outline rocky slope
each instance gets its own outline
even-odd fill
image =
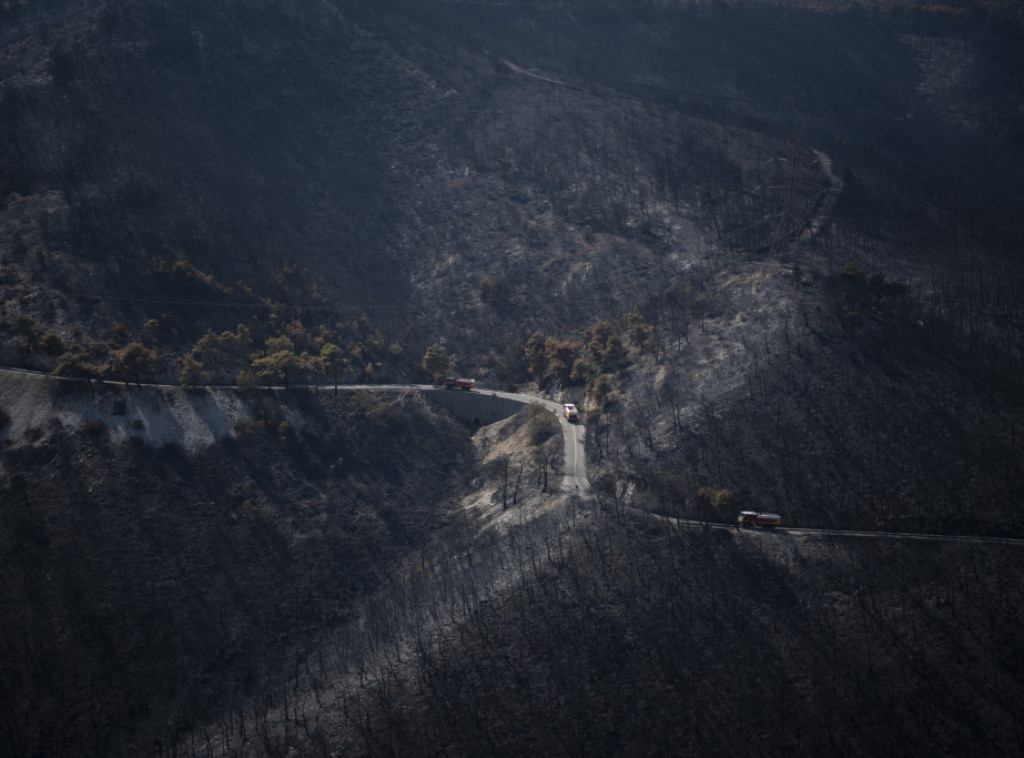
[[[422,378],[421,355],[434,342],[484,386],[520,386],[575,401],[585,410],[594,501],[497,505],[520,461],[530,484],[545,466],[517,440],[492,461],[470,451],[465,432],[415,401],[135,389],[2,381],[0,470],[4,607],[2,694],[31,691],[7,717],[0,752],[65,754],[361,752],[368,754],[505,752],[647,754],[682,744],[703,755],[1011,752],[1020,740],[1012,712],[1022,693],[1014,554],[1007,548],[848,546],[756,536],[664,533],[664,521],[626,519],[627,506],[727,522],[739,506],[776,509],[791,524],[1019,535],[1024,464],[1022,215],[1024,67],[1019,16],[997,4],[746,2],[725,4],[376,2],[50,2],[0,6],[0,362],[88,376],[187,383]],[[458,501],[474,518],[444,530]]]
[[[313,643],[355,616],[360,598],[376,589],[397,563],[427,545],[432,535],[460,517],[456,507],[476,458],[464,429],[418,397],[284,393],[265,395],[170,389],[100,387],[93,395],[81,384],[3,375],[0,390],[9,413],[0,460],[3,634],[0,679],[4,700],[0,746],[9,755],[138,755],[159,753],[191,725],[276,685]]]

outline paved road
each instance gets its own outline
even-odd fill
[[[564,416],[562,404],[534,396],[490,390],[484,390],[474,393],[484,397],[492,395],[528,405],[538,404],[555,414],[560,423],[564,444],[563,487],[565,492],[584,494],[590,490],[585,457],[585,428],[580,424],[570,424]],[[293,387],[311,390],[376,391],[414,391],[437,390],[439,386],[426,384],[349,384],[329,385],[294,385]],[[0,372],[30,375],[44,379],[70,381],[82,381],[74,378],[56,377],[42,371],[9,367],[0,367]],[[168,389],[180,389],[179,385],[165,385],[144,383],[140,386]],[[207,389],[236,390],[235,386],[211,386]],[[267,389],[280,390],[284,387],[271,387]],[[108,381],[109,384],[118,385],[123,383]]]
[[[525,404],[537,404],[554,413],[560,424],[564,445],[563,490],[570,493],[586,494],[590,490],[585,455],[585,428],[580,424],[572,424],[564,417],[562,404],[530,395],[478,389],[475,393],[483,397],[490,395]],[[916,533],[780,527],[772,530],[746,529],[741,533],[754,535],[767,534],[803,536],[829,536],[847,538],[893,539],[907,540],[965,542],[1024,546],[1024,538],[989,537],[976,535],[944,535]],[[356,391],[421,391],[438,389],[436,385],[414,384],[364,384],[360,385],[338,385],[337,390]],[[722,529],[735,529],[735,524],[718,524],[658,515],[629,507],[632,512],[683,526]],[[0,371],[33,375],[43,378],[54,379],[51,375],[38,371],[0,367]],[[334,390],[334,385],[304,385],[308,390]],[[232,390],[237,388],[227,386],[210,389]],[[142,385],[169,388],[177,385]]]
[[[530,395],[483,389],[479,389],[473,392],[480,397],[495,396],[527,405],[537,404],[553,413],[559,421],[563,439],[564,457],[562,486],[564,491],[569,493],[586,494],[590,488],[587,472],[585,453],[585,427],[578,423],[571,423],[565,418],[562,404]],[[422,391],[440,389],[435,385],[410,384],[380,385],[365,384],[361,385],[338,385],[338,390],[395,391],[417,390]],[[333,389],[334,386],[308,385],[308,389]]]
[[[1004,537],[994,537],[978,535],[948,535],[938,534],[816,528],[776,527],[771,529],[749,528],[740,529],[739,533],[756,538],[761,535],[790,536],[825,536],[845,538],[890,539],[965,543],[994,544],[1024,546],[1024,538]],[[679,526],[729,530],[737,530],[734,523],[725,524],[665,516],[629,507],[627,510],[643,517],[652,518]]]
[[[590,485],[587,476],[585,453],[585,428],[582,424],[569,422],[564,415],[562,404],[528,395],[494,391],[494,395],[526,404],[539,404],[554,413],[560,422],[564,444],[563,486],[565,491],[583,494],[589,491]]]

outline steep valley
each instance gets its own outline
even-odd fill
[[[1011,755],[1023,749],[1020,567],[1024,532],[1024,128],[1024,21],[1014,4],[987,0],[824,4],[808,0],[718,2],[349,0],[52,0],[0,3],[0,755],[176,755]],[[333,384],[425,384],[449,373],[581,408],[591,492],[561,493],[559,427],[535,408],[484,428],[463,424],[415,392],[331,392]],[[732,530],[739,509],[781,513],[781,530]],[[879,533],[878,539],[788,533],[789,526]],[[985,537],[991,541],[900,540],[898,534]]]

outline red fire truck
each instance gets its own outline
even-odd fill
[[[737,522],[738,526],[748,527],[773,528],[781,524],[781,519],[780,515],[771,513],[759,513],[755,511],[741,511],[738,517]]]
[[[445,378],[444,385],[446,389],[458,389],[466,391],[469,391],[473,389],[475,385],[475,379],[463,377],[449,376]]]

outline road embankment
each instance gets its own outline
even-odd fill
[[[474,426],[487,425],[511,416],[523,408],[522,402],[485,391],[475,391],[469,392],[454,390],[428,388],[422,390],[425,396],[444,407],[464,423]]]

